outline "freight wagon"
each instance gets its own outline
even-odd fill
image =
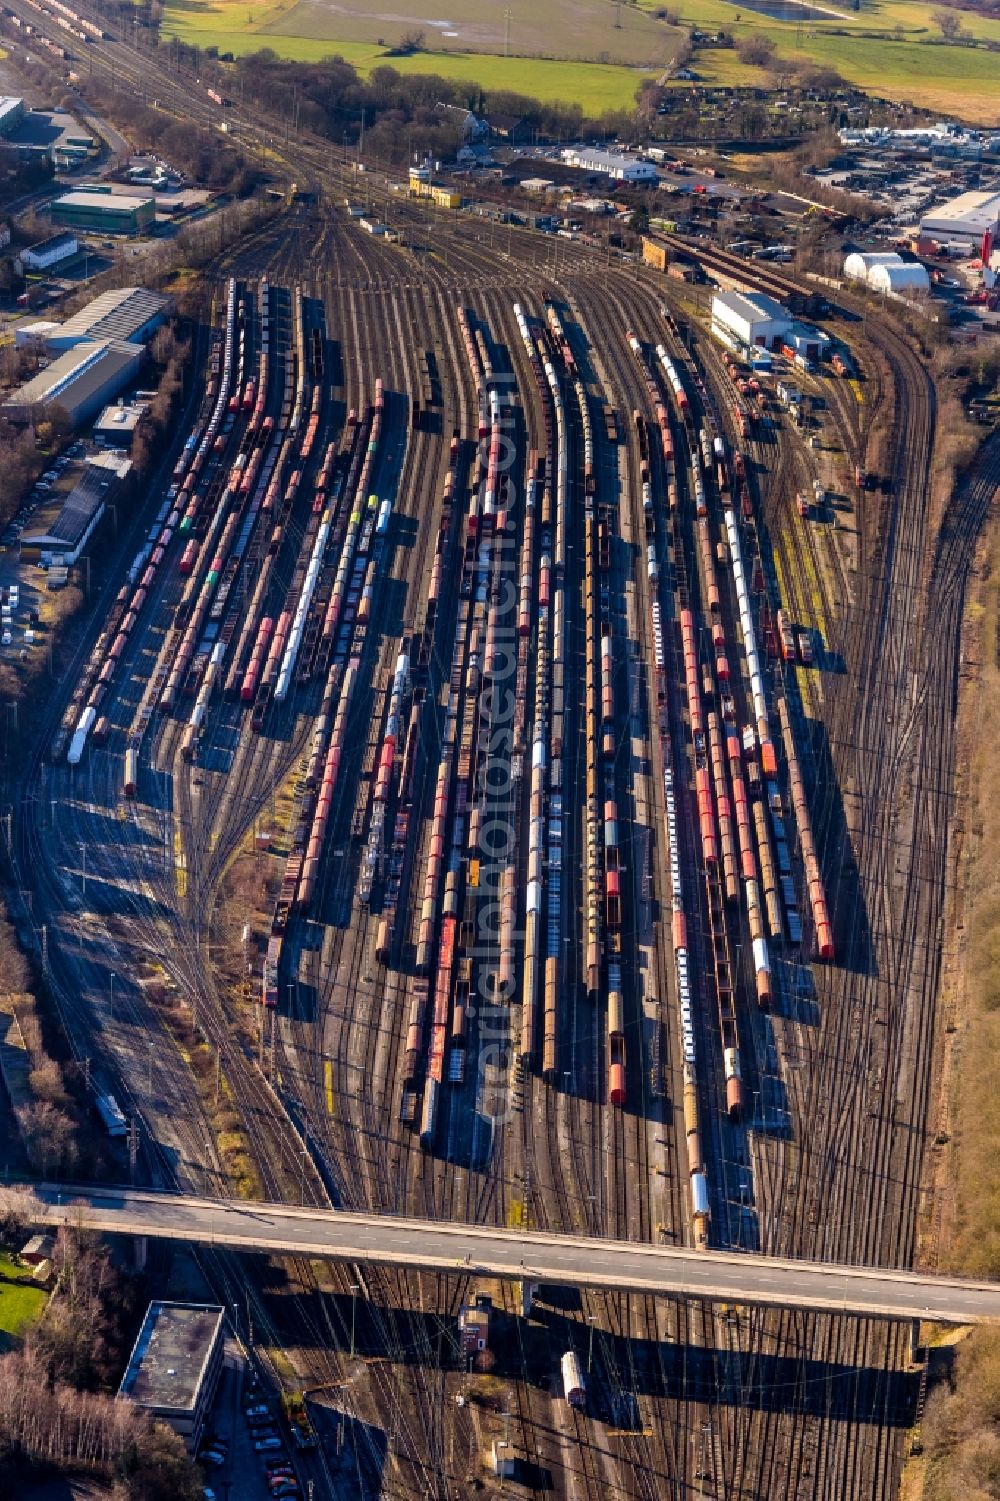
[[[97,1095],[95,1102],[96,1108],[103,1124],[109,1136],[113,1138],[121,1138],[127,1134],[127,1123],[124,1115],[114,1096],[110,1094]]]

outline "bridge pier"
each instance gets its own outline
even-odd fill
[[[915,1365],[920,1362],[920,1335],[921,1321],[915,1318],[910,1321],[910,1337],[909,1354],[911,1363]]]
[[[533,1305],[533,1301],[539,1286],[538,1282],[526,1279],[522,1279],[519,1284],[520,1290],[520,1316],[525,1319],[530,1317]]]
[[[143,1235],[133,1237],[133,1258],[135,1269],[142,1272],[146,1266],[148,1251],[148,1238]]]

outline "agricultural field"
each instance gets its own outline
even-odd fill
[[[221,0],[193,3],[183,1],[165,6],[163,35],[240,54],[267,47],[292,60],[317,61],[336,52],[365,75],[378,65],[389,64],[404,73],[427,72],[474,81],[484,88],[512,90],[542,99],[579,103],[589,113],[631,108],[641,79],[669,69],[681,34],[642,9],[622,6],[620,30],[614,26],[614,7],[605,0],[560,0],[541,8],[519,0],[510,5],[510,57],[505,57],[505,9],[483,5],[482,0],[458,0],[448,21],[426,19],[418,0],[401,0],[390,15],[356,4],[331,8],[321,0],[253,7]],[[410,33],[423,33],[423,50],[398,55],[395,51]]]
[[[725,29],[737,42],[751,34],[769,36],[779,57],[835,69],[849,82],[884,97],[909,99],[916,104],[985,124],[996,120],[996,81],[1000,73],[1000,55],[983,49],[944,43],[934,19],[935,7],[917,0],[864,4],[858,14],[835,3],[821,5],[831,12],[830,21],[782,21],[771,19],[764,11],[779,8],[768,0],[754,0],[754,10],[728,0],[682,0],[676,10],[684,22],[704,28]],[[699,51],[693,67],[702,82],[719,85],[760,84],[768,79],[764,70],[743,65],[734,50],[709,48]],[[960,16],[963,32],[970,37],[1000,43],[1000,23],[962,10]],[[653,0],[640,0],[651,7]]]
[[[164,35],[241,54],[266,46],[288,59],[314,62],[336,52],[364,74],[386,63],[405,73],[428,72],[475,82],[487,89],[510,89],[545,100],[576,102],[591,114],[632,107],[637,86],[645,76],[668,76],[684,31],[657,18],[658,0],[622,5],[618,27],[610,0],[556,0],[543,7],[516,0],[510,6],[510,56],[506,57],[506,9],[475,0],[456,0],[447,19],[427,18],[420,0],[400,0],[391,12],[367,8],[357,0],[333,7],[323,0],[280,0],[274,5],[243,5],[231,0],[174,0],[164,9]],[[729,0],[682,0],[672,11],[687,26],[724,29],[738,41],[754,33],[770,37],[779,57],[836,69],[848,82],[870,91],[984,123],[996,119],[995,89],[1000,63],[997,54],[976,47],[945,44],[934,20],[934,6],[919,0],[877,0],[857,12],[823,1],[830,20],[786,21],[771,18],[779,0],[754,0],[752,9]],[[694,64],[699,80],[710,86],[760,85],[769,81],[765,70],[743,64],[734,49],[699,49]],[[962,29],[971,38],[1000,42],[1000,22],[961,11]],[[407,38],[419,40],[419,51],[398,53]]]

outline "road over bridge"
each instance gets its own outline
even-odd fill
[[[397,1266],[456,1275],[474,1275],[735,1303],[787,1307],[897,1319],[921,1319],[954,1324],[1000,1320],[1000,1285],[916,1273],[782,1259],[753,1254],[714,1252],[402,1218],[241,1201],[223,1201],[140,1189],[39,1185],[26,1202],[25,1213],[32,1223],[80,1225],[96,1230],[259,1252]]]

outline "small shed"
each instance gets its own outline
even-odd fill
[[[50,1260],[54,1252],[55,1238],[52,1233],[38,1233],[31,1236],[19,1253],[20,1259],[28,1266],[37,1267],[42,1263]]]

